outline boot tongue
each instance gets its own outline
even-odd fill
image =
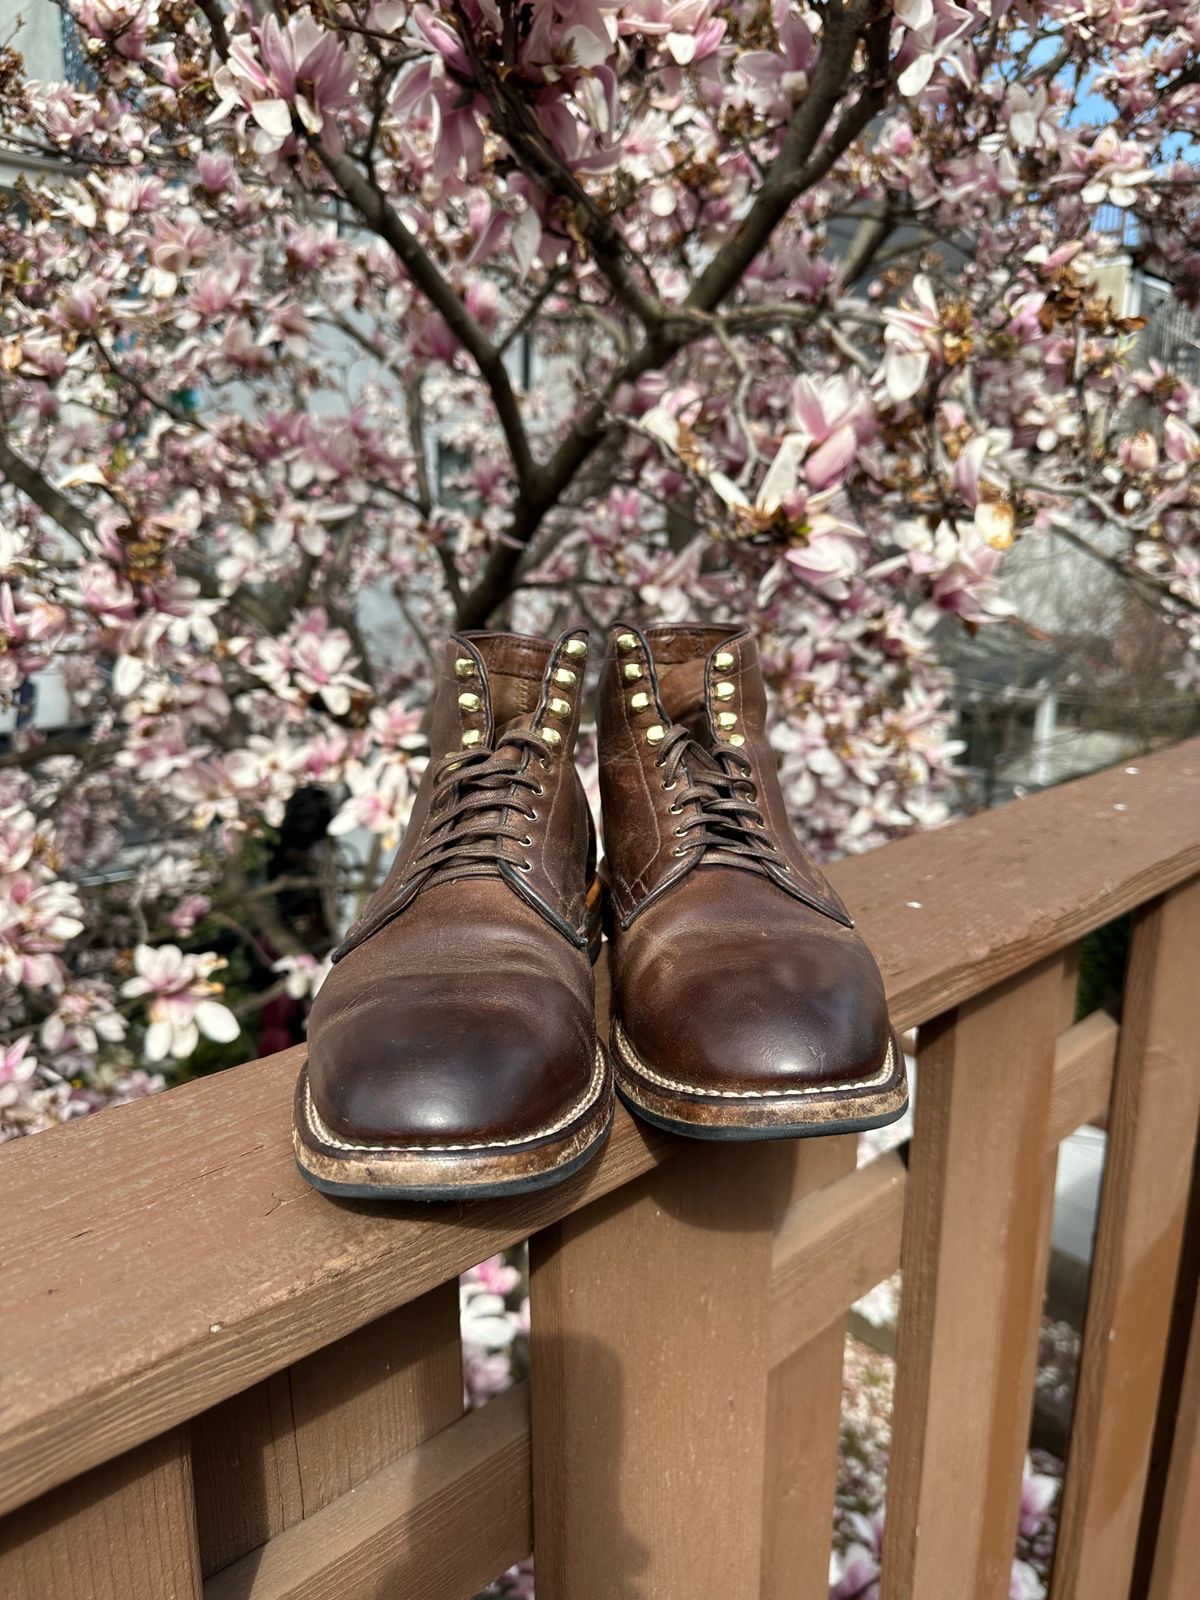
[[[706,703],[705,662],[703,658],[693,658],[683,662],[658,666],[659,697],[666,715],[672,722],[686,727],[693,739],[707,749],[710,743]]]
[[[533,728],[534,716],[532,712],[524,712],[511,718],[496,727],[493,736],[493,747],[498,757],[518,758],[522,752],[518,748],[506,742],[506,735],[518,732],[526,732]]]

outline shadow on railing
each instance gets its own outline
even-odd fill
[[[0,1151],[0,1209],[5,1218],[0,1383],[0,1593],[8,1600],[162,1597],[463,1600],[536,1546],[539,1600],[817,1600],[827,1585],[844,1325],[848,1304],[899,1267],[904,1271],[882,1600],[1007,1596],[1030,1414],[1058,1143],[1082,1122],[1107,1115],[1109,1142],[1052,1597],[1182,1600],[1194,1576],[1185,1545],[1200,1516],[1200,1340],[1194,1330],[1196,1260],[1181,1250],[1200,1109],[1200,743],[1192,743],[839,865],[831,875],[882,962],[894,1017],[918,1033],[918,1105],[907,1163],[893,1151],[857,1169],[852,1138],[722,1148],[670,1140],[620,1116],[605,1155],[566,1186],[506,1202],[418,1208],[333,1203],[306,1188],[292,1168],[289,1107],[299,1048],[27,1140]],[[531,1383],[463,1414],[456,1274],[523,1238],[531,1239]],[[1090,930],[1131,909],[1135,923],[1120,1021],[1100,1012],[1073,1023],[1078,941]]]

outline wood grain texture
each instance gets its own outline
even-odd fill
[[[353,1490],[212,1577],[204,1585],[203,1600],[399,1600],[464,1600],[529,1552],[532,1544],[528,1393],[523,1384],[469,1414],[364,1480]]]
[[[1115,1600],[1128,1594],[1187,1203],[1200,1103],[1200,986],[1197,982],[1197,952],[1200,948],[1200,881],[1195,881],[1141,910],[1135,921],[1126,979],[1124,1012],[1113,1085],[1106,1164],[1102,1189],[1079,1380],[1051,1592],[1053,1600]]]
[[[773,1257],[770,1360],[773,1365],[784,1361],[842,1317],[853,1301],[896,1271],[899,1265],[906,1178],[904,1160],[898,1152],[888,1152],[796,1203],[788,1212],[775,1242]]]
[[[1139,1520],[1139,1532],[1129,1600],[1148,1600],[1159,1538],[1175,1519],[1169,1514],[1169,1505],[1180,1506],[1180,1485],[1190,1482],[1189,1473],[1200,1469],[1200,1418],[1191,1413],[1200,1400],[1195,1387],[1200,1378],[1200,1323],[1196,1320],[1200,1314],[1200,1131],[1199,1127],[1170,1323],[1157,1402],[1157,1414]],[[1200,1552],[1200,1516],[1191,1517],[1181,1530],[1180,1566],[1187,1571],[1186,1557]],[[1176,1446],[1177,1434],[1186,1442]]]
[[[1047,1143],[1051,1150],[1076,1129],[1104,1115],[1109,1101],[1119,1035],[1117,1024],[1107,1013],[1098,1010],[1060,1034],[1057,1046]]]
[[[896,1022],[902,1029],[938,1015],[996,983],[1077,942],[1087,932],[1200,872],[1200,822],[1197,817],[1200,782],[1200,739],[1137,761],[1132,773],[1122,766],[1001,806],[932,833],[919,834],[836,864],[830,875],[880,962]]]
[[[790,1206],[773,1241],[771,1351],[790,1350],[769,1378],[763,1595],[816,1600],[826,1586],[845,1306],[898,1265],[905,1167],[894,1154],[847,1173],[853,1141],[823,1140],[796,1147]],[[504,1510],[486,1496],[481,1519],[487,1536],[474,1546],[473,1582],[526,1553],[531,1543],[528,1478],[529,1432],[526,1401],[517,1395],[488,1417],[498,1430],[485,1447],[474,1436],[475,1420],[453,1426],[461,1461],[436,1478],[452,1485],[444,1506],[418,1456],[398,1470],[367,1476],[368,1498],[358,1495],[311,1532],[257,1553],[206,1586],[206,1600],[276,1600],[320,1592],[316,1585],[333,1581],[333,1562],[349,1594],[371,1595],[402,1537],[393,1525],[402,1511],[414,1529],[426,1516],[443,1526],[467,1466],[493,1450],[481,1479],[515,1461],[525,1489]],[[300,1520],[305,1508],[290,1389],[294,1368],[197,1420],[194,1451],[202,1534],[206,1523],[204,1473],[225,1471],[223,1493],[207,1516],[216,1527],[232,1526],[242,1554]],[[1078,1083],[1098,1081],[1097,1064],[1112,1060],[1113,1023],[1090,1017],[1059,1039],[1054,1097],[1063,1085],[1078,1105]],[[272,1466],[274,1503],[243,1502],[246,1483],[238,1458],[248,1439]],[[406,1345],[409,1362],[433,1363],[433,1374],[417,1379],[449,1405],[452,1389],[439,1350],[417,1330],[416,1343]],[[389,1346],[381,1331],[404,1326],[398,1319],[431,1307],[429,1297],[365,1331],[373,1336],[360,1355]],[[313,1377],[326,1359],[340,1361],[343,1380],[358,1364],[345,1358],[355,1339],[298,1365]],[[832,1321],[824,1308],[831,1295],[842,1299]],[[361,1397],[352,1388],[348,1403],[361,1420]],[[816,1284],[831,1286],[812,1309],[811,1294]],[[431,1329],[452,1314],[445,1310],[428,1318]],[[336,1526],[337,1536],[324,1551],[327,1533]],[[271,1405],[284,1409],[271,1424]],[[212,1571],[211,1545],[204,1568]]]
[[[46,1494],[28,1506],[0,1520],[0,1595],[5,1600],[191,1600],[199,1600],[201,1579],[186,1431],[177,1429]]]
[[[202,1574],[209,1575],[303,1518],[303,1497],[295,1445],[289,1371],[284,1370],[200,1414],[190,1425],[194,1489]]]
[[[768,1379],[761,1600],[827,1600],[830,1549],[837,1470],[846,1302],[839,1317],[773,1368]],[[853,1135],[804,1141],[797,1151],[789,1216],[801,1200],[854,1173],[858,1141]],[[772,1253],[771,1352],[777,1335],[775,1288],[778,1230]]]
[[[129,1117],[130,1105],[77,1124],[84,1141],[58,1141],[56,1131],[0,1149],[0,1202],[12,1222],[10,1247],[0,1268],[0,1345],[10,1378],[0,1424],[0,1511],[226,1398],[415,1297],[667,1158],[671,1142],[619,1113],[609,1145],[597,1162],[563,1186],[526,1197],[467,1205],[409,1206],[330,1201],[298,1178],[290,1146],[290,1101],[300,1049],[255,1064],[251,1100],[230,1111],[206,1091],[221,1080],[209,1077],[152,1099],[153,1118]],[[97,1322],[108,1329],[104,1341],[91,1336]],[[41,1139],[59,1148],[37,1157]],[[80,1218],[81,1193],[88,1194],[87,1217]],[[36,1193],[36,1206],[13,1200]]]
[[[793,1203],[780,1224],[773,1250],[771,1362],[783,1362],[841,1318],[847,1307],[899,1268],[907,1173],[902,1155],[890,1151]],[[1054,1161],[1060,1139],[1101,1112],[1108,1101],[1118,1030],[1108,1014],[1097,1012],[1070,1027],[1057,1041],[1044,1153],[1047,1166]]]
[[[1061,1006],[1061,964],[1052,960],[962,1007],[921,1032],[914,1136],[911,1147],[902,1248],[903,1275],[881,1595],[884,1600],[963,1594],[975,1600],[1007,1600],[1031,1410],[1034,1343],[1045,1287],[1045,1173],[1056,1025]]]
[[[793,1149],[777,1144],[702,1144],[694,1141],[667,1166],[531,1239],[531,1343],[535,1557],[539,1600],[674,1600],[710,1593],[726,1600],[759,1600],[763,1499],[772,1231],[792,1182]]]
[[[193,1420],[192,1429],[193,1468],[203,1573],[209,1575],[357,1486],[381,1467],[455,1420],[462,1411],[462,1372],[457,1284],[452,1282],[371,1323]]]
[[[1196,1301],[1163,1496],[1161,1516],[1157,1532],[1147,1600],[1194,1600],[1197,1584],[1197,1560],[1200,1555],[1200,1293]]]
[[[619,1116],[609,1148],[599,1162],[568,1184],[538,1196],[460,1208],[333,1204],[307,1187],[295,1172],[290,1143],[291,1091],[304,1052],[298,1048],[0,1149],[0,1213],[6,1217],[6,1253],[0,1268],[1,1343],[9,1377],[0,1430],[0,1512],[227,1398],[646,1171],[669,1155],[672,1146]],[[846,862],[831,874],[882,962],[895,1018],[905,1026],[941,1011],[1200,868],[1195,792],[1200,775],[1200,743],[1195,741],[1141,761],[1135,777],[1117,769]],[[90,1336],[98,1323],[109,1331],[102,1342]]]
[[[1079,990],[1079,982],[1082,959],[1082,946],[1080,942],[1063,949],[1060,956],[1062,983],[1058,1027],[1060,1033],[1071,1027],[1075,1021]]]

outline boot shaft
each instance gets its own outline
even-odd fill
[[[428,885],[499,877],[576,945],[588,943],[588,892],[595,865],[595,843],[589,808],[574,762],[587,653],[587,632],[573,629],[554,640],[504,633],[465,632],[451,636],[444,647],[431,718],[429,764],[419,785],[406,833],[384,883],[335,954],[335,962],[400,915]],[[464,802],[475,807],[459,818]]]
[[[767,729],[768,707],[756,640],[747,629],[661,625],[644,631],[620,624],[611,632],[602,669],[598,716],[606,859],[617,918],[625,925],[650,901],[704,865],[758,874],[843,925],[851,925],[846,910],[791,828]]]

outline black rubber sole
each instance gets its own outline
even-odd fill
[[[387,1203],[410,1201],[420,1204],[496,1199],[527,1194],[551,1188],[575,1175],[600,1154],[612,1130],[614,1116],[610,1113],[602,1131],[589,1146],[569,1161],[546,1172],[529,1177],[482,1184],[456,1184],[425,1187],[342,1184],[319,1178],[296,1159],[297,1169],[308,1184],[323,1194],[334,1198],[381,1201]]]

